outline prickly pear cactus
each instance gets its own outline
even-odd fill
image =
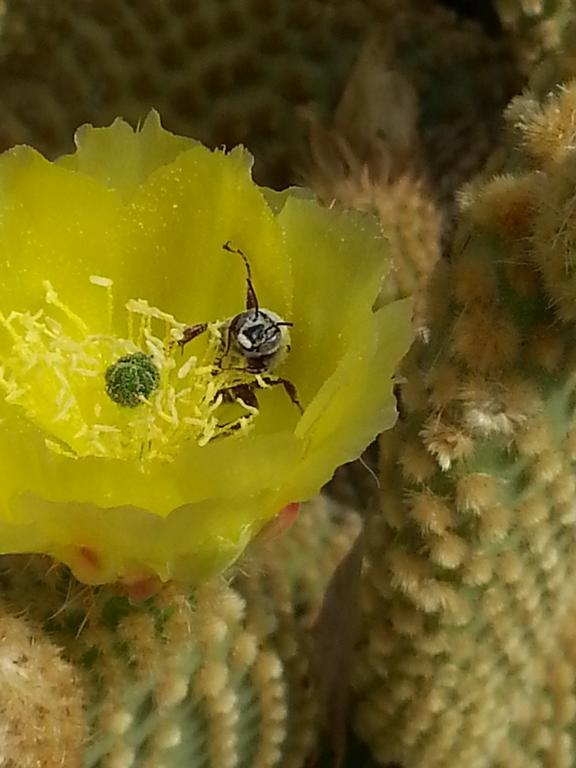
[[[306,506],[290,534],[255,544],[232,581],[212,581],[191,597],[174,585],[137,604],[110,587],[93,589],[74,582],[67,571],[40,558],[3,557],[2,587],[5,601],[0,623],[0,735],[2,768],[137,768],[176,768],[184,765],[217,768],[300,768],[315,744],[318,710],[312,663],[311,633],[328,579],[358,533],[359,521],[355,515],[321,502]]]
[[[470,188],[463,196],[462,223],[450,262],[439,265],[430,287],[428,334],[414,346],[407,362],[401,396],[404,418],[382,441],[382,512],[371,521],[369,553],[362,590],[363,627],[354,670],[357,730],[381,763],[396,761],[410,768],[507,768],[544,766],[568,768],[576,762],[573,722],[576,716],[574,634],[576,627],[576,560],[572,555],[576,517],[576,357],[575,353],[576,287],[574,249],[576,234],[573,128],[576,111],[576,87],[560,89],[541,103],[531,98],[517,100],[507,114],[515,146],[501,175]]]

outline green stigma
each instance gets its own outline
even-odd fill
[[[133,408],[141,404],[143,399],[147,399],[158,388],[160,381],[160,374],[158,368],[149,355],[139,352],[121,357],[107,369],[105,374],[106,392],[112,401],[123,407]]]

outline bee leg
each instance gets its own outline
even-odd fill
[[[218,391],[218,394],[222,394],[224,401],[233,402],[239,399],[249,407],[258,408],[258,401],[253,388],[250,384],[238,384],[223,388]]]
[[[231,402],[236,402],[241,401],[241,404],[253,408],[258,408],[258,401],[253,388],[250,384],[240,384],[222,388],[217,393],[222,395],[224,401]],[[217,430],[216,438],[221,438],[231,434],[241,429],[244,424],[249,423],[254,417],[254,413],[246,412],[235,420],[228,422],[219,424]]]
[[[286,379],[278,377],[268,377],[264,376],[263,379],[265,383],[271,386],[276,385],[282,385],[286,393],[294,405],[299,409],[300,413],[303,413],[303,408],[300,402],[295,385],[293,383]]]
[[[206,331],[208,327],[208,323],[202,323],[187,327],[186,327],[181,338],[177,340],[177,342],[181,349],[188,343]]]
[[[243,424],[249,422],[252,417],[250,414],[246,414],[233,421],[224,423],[218,425],[216,433],[213,439],[222,439],[242,429]]]

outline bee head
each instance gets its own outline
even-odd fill
[[[231,341],[236,351],[249,360],[265,358],[271,358],[287,346],[289,339],[289,334],[287,328],[292,324],[285,321],[275,313],[269,310],[261,308],[260,309],[244,311],[233,318],[230,328]]]

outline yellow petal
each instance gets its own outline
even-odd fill
[[[196,142],[164,132],[154,113],[136,133],[121,120],[104,129],[82,128],[77,135],[78,151],[53,165],[26,147],[0,156],[0,235],[3,245],[0,280],[0,460],[5,479],[0,487],[0,552],[44,551],[68,563],[78,576],[92,584],[147,573],[197,582],[232,563],[252,535],[284,506],[315,494],[340,463],[354,459],[374,436],[393,422],[392,373],[410,341],[410,303],[398,301],[374,313],[371,308],[390,266],[385,241],[369,216],[320,209],[302,190],[274,193],[257,187],[250,177],[251,158],[244,150],[210,151]],[[228,336],[231,319],[247,307],[247,271],[241,253],[248,262],[259,305],[290,324],[291,348],[284,346],[268,383],[248,371],[243,356],[232,357]],[[106,391],[105,372],[118,358],[137,352],[147,354],[158,373],[153,390],[127,408],[112,401]],[[207,330],[180,353],[175,340],[187,325],[208,323]],[[227,403],[221,391],[226,382],[241,382],[237,403]],[[292,384],[305,411],[301,414],[282,384]]]
[[[97,128],[87,125],[80,127],[76,133],[75,140],[77,151],[73,154],[64,156],[57,161],[58,165],[88,175],[110,189],[118,192],[124,197],[130,196],[148,177],[156,169],[172,162],[183,152],[198,144],[194,140],[172,134],[162,129],[158,112],[152,111],[145,120],[140,130],[135,131],[130,125],[118,117],[109,128]]]

